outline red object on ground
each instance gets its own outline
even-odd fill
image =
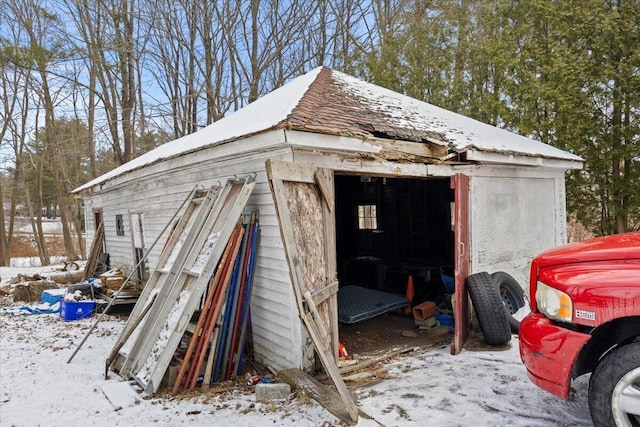
[[[349,355],[348,353],[345,346],[340,342],[339,341],[338,348],[338,354],[339,358],[349,359]]]
[[[412,314],[411,301],[413,300],[414,294],[414,287],[412,275],[409,275],[407,280],[406,297],[409,301],[409,305],[408,306],[404,308],[404,314]]]

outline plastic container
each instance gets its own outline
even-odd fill
[[[66,301],[62,300],[60,306],[60,315],[64,321],[71,321],[91,317],[96,304],[95,301],[82,301],[74,302]]]
[[[445,326],[449,326],[450,330],[454,327],[454,316],[451,314],[445,314],[438,312],[435,315],[436,321],[437,321],[439,325]]]
[[[441,272],[441,278],[447,294],[453,294],[455,290],[455,281],[453,276],[450,276],[445,274]]]
[[[52,289],[44,290],[41,294],[41,301],[44,303],[49,303],[51,306],[62,300],[67,291],[65,287],[65,289]]]

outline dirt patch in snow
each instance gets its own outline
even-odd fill
[[[425,330],[417,327],[413,318],[408,316],[390,314],[380,316],[356,324],[340,324],[339,330],[340,342],[346,347],[347,351],[352,357],[363,356],[374,356],[403,348],[420,348],[424,349],[442,346],[452,340],[452,335],[448,334],[432,336]]]
[[[385,379],[391,378],[387,368],[390,362],[430,350],[439,349],[448,352],[453,339],[453,333],[445,333],[441,335],[429,335],[427,330],[418,328],[410,316],[395,314],[387,314],[362,322],[350,325],[340,324],[340,341],[346,348],[349,354],[349,360],[341,362],[340,370],[344,380],[351,386],[362,386],[371,385]],[[482,332],[477,328],[472,328],[464,344],[464,350],[473,352],[494,351],[506,351],[511,349],[511,343],[501,346],[490,346],[485,342]],[[316,374],[316,379],[327,382],[328,378],[325,373]]]

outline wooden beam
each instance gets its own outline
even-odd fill
[[[279,179],[285,181],[292,181],[312,184],[316,184],[316,179],[315,174],[316,168],[308,165],[302,165],[290,162],[267,159],[266,164],[267,172],[269,179]]]
[[[399,140],[387,141],[376,139],[371,143],[382,146],[383,150],[399,152],[427,158],[433,158],[437,159],[446,156],[448,153],[448,148],[443,145],[431,143],[412,142]]]
[[[278,372],[277,377],[280,381],[284,382],[304,392],[335,416],[348,425],[354,425],[355,423],[346,409],[343,401],[337,393],[325,386],[315,379],[300,369],[288,369]]]
[[[334,281],[334,282],[325,286],[316,289],[311,293],[311,297],[315,305],[317,305],[323,302],[327,299],[331,297],[338,292],[339,285],[338,281]]]
[[[315,179],[323,197],[323,199],[330,213],[334,211],[334,203],[333,192],[330,186],[330,180],[326,177],[323,169],[318,169],[315,174]]]
[[[375,175],[383,177],[427,177],[427,163],[400,163],[378,159],[367,159],[334,155],[324,155],[311,152],[297,151],[294,154],[295,162],[311,164],[317,167],[330,169],[336,172],[342,172],[357,175]],[[434,166],[429,163],[429,167]]]

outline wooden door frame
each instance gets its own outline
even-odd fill
[[[146,249],[144,237],[143,220],[144,210],[138,209],[129,211],[129,223],[131,236],[132,252],[135,267],[137,264],[136,278],[138,283],[141,284],[144,282],[145,271],[147,268],[146,262],[142,258]],[[135,218],[139,223],[139,238],[141,246],[140,247],[136,246],[136,226],[134,220]]]
[[[267,160],[266,171],[273,196],[293,288],[299,314],[312,339],[318,355],[328,375],[332,380],[352,421],[356,421],[358,417],[358,409],[340,375],[338,368],[338,333],[337,292],[338,288],[335,238],[335,189],[333,185],[333,170],[285,161]],[[298,248],[296,244],[284,181],[292,183],[317,185],[322,212],[322,234],[324,238],[324,283],[306,283]],[[317,308],[321,304],[326,302],[328,306],[329,325],[325,325],[323,318]]]
[[[454,219],[454,257],[455,279],[455,291],[453,296],[454,320],[454,339],[451,345],[451,355],[461,353],[464,342],[468,335],[470,327],[470,305],[468,292],[465,281],[470,272],[470,204],[469,200],[470,188],[470,177],[459,172],[451,176],[451,187],[454,191],[454,202],[455,206]]]

